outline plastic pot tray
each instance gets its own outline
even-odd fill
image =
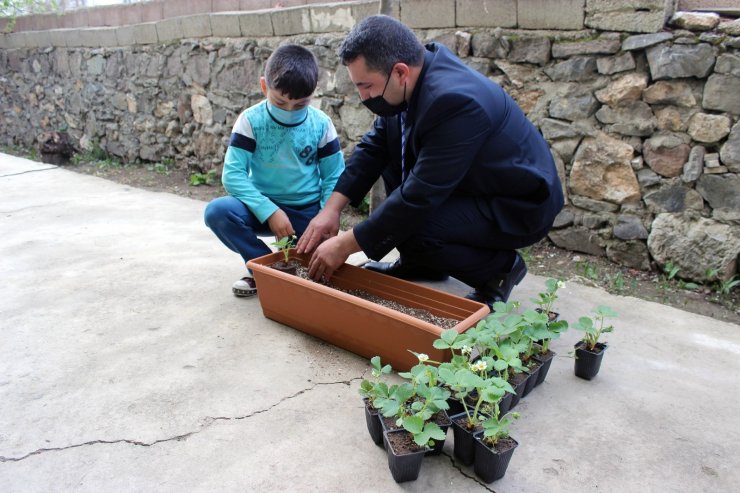
[[[428,354],[432,360],[443,361],[450,357],[449,351],[435,349],[431,343],[440,336],[443,329],[427,322],[322,284],[278,271],[269,266],[281,258],[282,254],[278,251],[249,261],[247,265],[252,272],[258,287],[258,295],[264,316],[314,336],[367,358],[379,355],[384,363],[389,363],[397,370],[407,370],[418,362],[408,350]],[[331,278],[332,285],[345,290],[359,289],[391,301],[395,301],[409,307],[424,309],[438,316],[460,321],[454,328],[461,334],[490,313],[487,306],[461,297],[344,263]],[[291,257],[296,259],[306,266],[310,257],[293,253]]]

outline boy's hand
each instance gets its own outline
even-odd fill
[[[307,228],[298,241],[297,248],[297,253],[310,253],[322,242],[334,236],[336,236],[339,230],[339,213],[325,208],[315,217],[310,222]]]
[[[268,226],[277,239],[279,240],[287,236],[290,236],[295,234],[293,227],[286,213],[283,210],[279,209],[268,218]]]

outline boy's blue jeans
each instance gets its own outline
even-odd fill
[[[229,249],[241,255],[245,263],[254,258],[270,253],[271,249],[256,235],[273,235],[267,223],[260,223],[243,202],[231,196],[225,196],[213,200],[207,205],[204,215],[205,223]],[[276,205],[286,213],[298,237],[303,234],[309,223],[318,213],[320,209],[319,202],[301,206],[291,206],[275,202]]]

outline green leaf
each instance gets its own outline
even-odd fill
[[[446,434],[435,422],[431,422],[426,424],[424,428],[424,432],[428,432],[432,439],[440,440],[444,440],[446,438]]]
[[[462,385],[466,387],[470,387],[479,388],[483,386],[484,380],[479,376],[475,374],[468,370],[459,370],[456,375],[458,382]]]
[[[422,433],[424,426],[424,421],[421,417],[417,416],[408,416],[403,418],[403,427],[408,431],[414,434]]]
[[[432,344],[434,348],[444,350],[444,349],[448,349],[452,346],[451,345],[442,340],[438,339],[432,342]]]

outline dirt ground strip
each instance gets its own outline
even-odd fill
[[[667,275],[656,271],[644,272],[614,264],[605,258],[560,249],[546,239],[522,252],[531,273],[603,288],[614,294],[631,296],[664,304],[724,321],[740,324],[740,289],[736,287],[728,294],[719,293],[716,285],[707,285],[692,289],[684,289],[685,284],[677,276],[669,280]],[[206,177],[202,175],[195,176],[187,170],[173,166],[157,165],[120,165],[107,162],[89,162],[64,166],[69,170],[101,177],[122,184],[154,191],[171,193],[207,202],[225,194],[218,177],[208,177],[210,184],[192,185],[192,181],[205,181]],[[363,219],[363,215],[350,208],[342,216],[342,228],[347,229]]]

